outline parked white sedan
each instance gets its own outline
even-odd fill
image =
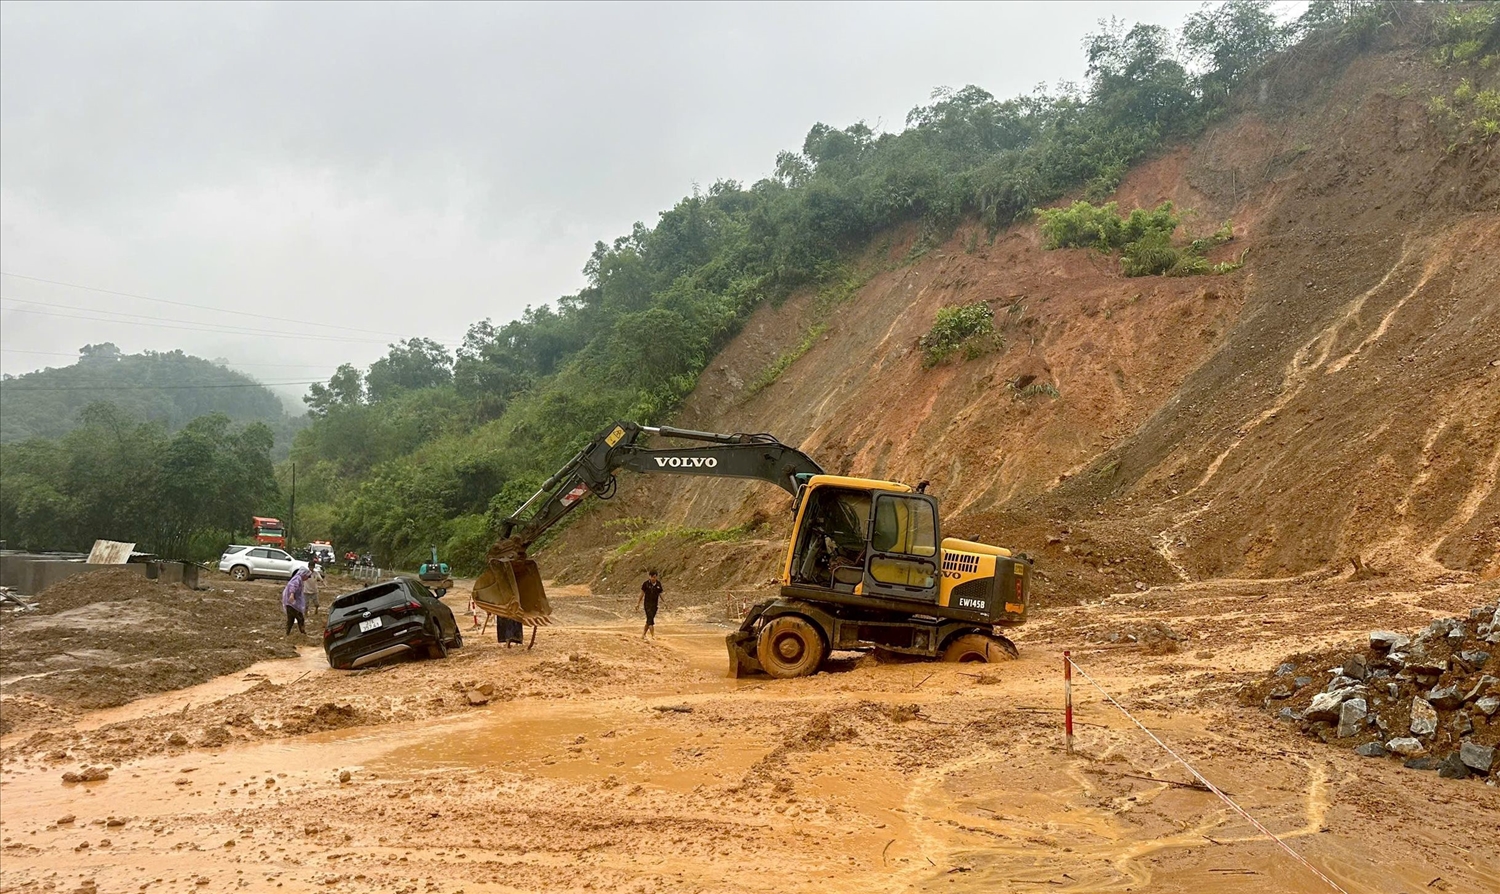
[[[307,568],[308,562],[295,559],[288,553],[278,548],[241,545],[230,545],[220,557],[219,571],[229,573],[234,580],[243,581],[259,577],[289,579],[299,570]]]

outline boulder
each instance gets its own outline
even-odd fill
[[[1469,741],[1461,744],[1458,755],[1462,763],[1476,772],[1483,774],[1488,773],[1494,765],[1496,747],[1478,745]]]
[[[1339,717],[1340,707],[1347,697],[1353,693],[1348,690],[1333,692],[1324,692],[1316,694],[1303,716],[1310,721],[1336,721]]]
[[[1476,669],[1481,667],[1489,660],[1491,653],[1480,650],[1467,650],[1459,652],[1458,657],[1472,668]]]
[[[1458,753],[1454,752],[1442,759],[1438,768],[1440,776],[1444,778],[1463,779],[1469,777],[1469,769],[1461,759]]]
[[[1369,643],[1371,648],[1381,651],[1393,651],[1405,648],[1411,641],[1409,637],[1390,631],[1372,631],[1369,636]]]
[[[1403,669],[1407,672],[1418,677],[1439,677],[1447,668],[1446,660],[1434,658],[1424,654],[1419,654],[1414,652],[1408,657]]]
[[[1438,721],[1437,713],[1433,706],[1425,700],[1419,697],[1412,700],[1410,731],[1417,736],[1429,736],[1436,732]]]
[[[1295,712],[1289,707],[1282,707],[1277,715],[1277,720],[1288,721],[1296,721],[1298,718]]]
[[[1451,685],[1444,687],[1431,689],[1424,698],[1431,706],[1439,710],[1447,711],[1459,707],[1464,700],[1456,685]]]
[[[1340,673],[1333,677],[1325,687],[1325,692],[1335,692],[1360,688],[1362,685],[1361,681],[1355,679]]]
[[[1377,758],[1386,756],[1386,749],[1378,742],[1369,742],[1356,747],[1355,752],[1361,756]]]
[[[1293,679],[1293,685],[1299,689],[1312,683],[1312,678],[1305,676],[1298,676]]]
[[[1342,667],[1342,672],[1344,676],[1357,681],[1363,681],[1367,678],[1369,670],[1364,655],[1356,654],[1345,661]]]
[[[1425,753],[1426,749],[1418,739],[1410,737],[1401,737],[1386,742],[1385,747],[1388,751],[1404,757],[1411,757]]]
[[[1358,734],[1363,731],[1367,714],[1367,705],[1364,698],[1352,698],[1345,701],[1340,707],[1337,734],[1339,738],[1347,738]]]
[[[1490,674],[1486,674],[1481,676],[1474,686],[1462,697],[1465,702],[1472,701],[1486,694],[1489,689],[1500,680]]]
[[[1487,696],[1476,700],[1474,707],[1487,717],[1493,716],[1500,711],[1500,697],[1494,696]]]
[[[1297,668],[1295,664],[1291,663],[1284,663],[1279,665],[1274,675],[1280,677],[1289,676],[1295,674]]]

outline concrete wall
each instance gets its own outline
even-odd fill
[[[35,595],[55,583],[73,575],[90,571],[117,568],[124,568],[145,577],[147,568],[144,564],[106,565],[60,560],[44,556],[11,554],[0,556],[0,586],[10,586],[23,595]]]

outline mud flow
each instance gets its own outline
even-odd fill
[[[1262,616],[1301,615],[1303,623],[1271,626],[1229,607],[1261,595],[1252,585],[1162,587],[1123,601],[1060,610],[1028,628],[1019,659],[999,665],[889,664],[840,655],[823,674],[791,681],[727,678],[722,627],[668,611],[654,641],[642,641],[627,600],[556,596],[559,626],[543,630],[532,652],[474,635],[446,661],[407,661],[353,673],[329,671],[313,647],[196,686],[8,734],[0,783],[1,891],[275,890],[280,891],[743,891],[747,882],[787,891],[1323,892],[1330,889],[1205,790],[1085,683],[1076,681],[1078,736],[1071,756],[1062,742],[1060,649],[1073,648],[1081,666],[1270,829],[1348,891],[1485,891],[1500,888],[1500,857],[1490,843],[1500,818],[1500,796],[1483,782],[1443,780],[1325,746],[1235,700],[1234,693],[1285,655],[1348,639],[1345,630],[1422,621],[1489,594],[1491,583],[1392,594],[1338,583],[1287,584],[1285,594],[1262,600]],[[1111,632],[1169,629],[1176,645],[1109,643]],[[63,782],[92,768],[98,781]]]

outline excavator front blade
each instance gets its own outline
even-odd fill
[[[543,583],[535,562],[527,558],[506,560],[490,558],[486,568],[476,581],[473,592],[475,601],[479,608],[492,614],[516,620],[532,627],[549,624],[551,611]]]
[[[754,674],[763,674],[764,670],[756,654],[757,636],[741,629],[726,635],[726,644],[729,656],[729,676],[736,679]]]

